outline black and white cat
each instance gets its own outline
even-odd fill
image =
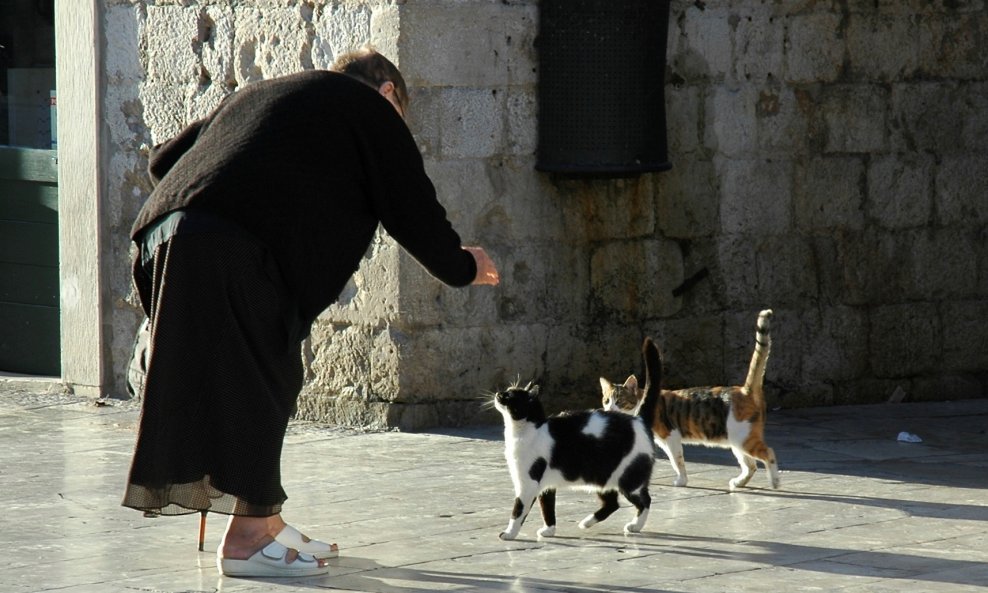
[[[642,346],[646,369],[646,394],[638,415],[632,416],[618,412],[598,410],[564,413],[547,418],[538,396],[539,387],[514,385],[495,394],[494,406],[503,416],[505,427],[505,456],[516,494],[512,513],[506,530],[500,534],[501,539],[515,539],[537,496],[545,523],[537,535],[549,537],[555,534],[555,488],[562,486],[589,488],[597,492],[602,504],[598,510],[581,521],[579,527],[585,529],[605,519],[618,509],[618,492],[628,499],[636,509],[636,517],[623,528],[626,533],[639,532],[645,524],[651,501],[648,489],[654,463],[653,433],[651,429],[661,378],[661,361],[657,347],[649,337]]]

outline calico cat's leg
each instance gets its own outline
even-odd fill
[[[681,437],[678,431],[674,431],[665,439],[656,438],[655,441],[667,456],[677,476],[672,484],[677,487],[682,487],[687,485],[688,478],[686,473],[685,462]]]
[[[773,449],[769,447],[763,442],[759,442],[751,447],[748,453],[750,457],[761,461],[767,470],[770,486],[774,489],[778,489],[781,484],[776,456]]]
[[[505,540],[511,540],[516,537],[524,521],[532,507],[539,490],[539,483],[532,480],[521,485],[520,490],[515,499],[511,516],[506,530],[499,535],[500,539]]]
[[[649,513],[651,498],[646,485],[645,483],[637,493],[623,491],[622,493],[634,506],[637,512],[635,519],[624,526],[624,533],[637,533],[641,531],[647,519]]]
[[[608,517],[619,508],[618,499],[618,493],[615,491],[608,491],[604,492],[599,492],[598,496],[601,501],[602,505],[596,512],[583,519],[579,524],[580,529],[586,529],[602,521]]]
[[[556,521],[555,510],[555,489],[548,489],[541,494],[538,499],[540,504],[541,513],[544,521],[544,526],[537,531],[538,535],[542,537],[552,537],[555,532]]]
[[[741,473],[735,478],[729,481],[729,489],[733,491],[743,487],[749,482],[757,467],[755,459],[739,448],[732,447],[732,450],[736,457],[741,467]]]

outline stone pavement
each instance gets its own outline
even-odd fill
[[[287,520],[313,536],[339,542],[343,552],[328,576],[293,580],[239,580],[218,576],[213,555],[225,522],[222,516],[210,515],[205,552],[196,551],[198,514],[150,519],[118,505],[133,443],[137,406],[117,400],[106,406],[30,384],[0,384],[0,502],[2,506],[0,589],[3,593],[56,592],[355,591],[388,593],[425,591],[691,592],[842,591],[847,593],[988,591],[988,400],[772,411],[766,438],[779,457],[783,489],[770,491],[762,468],[744,492],[727,493],[727,482],[737,471],[731,453],[720,449],[686,447],[689,487],[671,488],[673,473],[665,459],[659,460],[652,487],[653,505],[644,533],[629,537],[620,533],[631,507],[589,530],[580,532],[575,523],[595,507],[596,497],[582,491],[559,492],[557,537],[539,541],[535,534],[540,518],[530,515],[517,541],[503,542],[496,537],[506,524],[514,496],[502,455],[502,437],[495,412],[489,410],[492,426],[427,433],[367,432],[299,423],[291,424],[283,459]],[[921,443],[896,442],[902,430],[920,436]]]

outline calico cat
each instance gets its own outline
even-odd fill
[[[731,448],[741,467],[741,473],[728,483],[732,491],[745,486],[757,469],[756,460],[761,461],[768,471],[771,488],[780,488],[780,478],[775,453],[764,441],[766,407],[763,391],[764,376],[771,343],[770,330],[771,310],[762,310],[758,316],[755,347],[744,386],[695,387],[672,391],[661,390],[652,427],[656,443],[667,455],[676,473],[675,486],[686,486],[687,479],[682,443]],[[600,378],[603,408],[635,414],[643,400],[644,390],[639,388],[636,378],[632,375],[621,385],[616,385],[604,378]]]
[[[618,509],[619,492],[636,507],[636,517],[624,526],[625,533],[639,532],[645,524],[651,501],[648,489],[654,463],[653,435],[651,429],[661,378],[661,361],[658,349],[649,337],[643,343],[646,372],[643,402],[637,415],[598,410],[567,412],[547,418],[538,396],[539,387],[514,385],[494,395],[494,407],[502,414],[505,426],[505,456],[516,494],[513,510],[506,530],[499,535],[501,539],[510,540],[516,537],[537,496],[545,523],[537,535],[548,537],[555,534],[555,488],[562,486],[588,487],[596,491],[602,504],[598,510],[581,521],[579,527],[585,529],[605,519]]]

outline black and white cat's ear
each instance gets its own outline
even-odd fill
[[[533,397],[537,397],[539,393],[539,385],[531,381],[526,385],[525,390]]]
[[[638,383],[637,379],[635,375],[630,375],[624,384],[624,387],[628,389],[638,389]]]

